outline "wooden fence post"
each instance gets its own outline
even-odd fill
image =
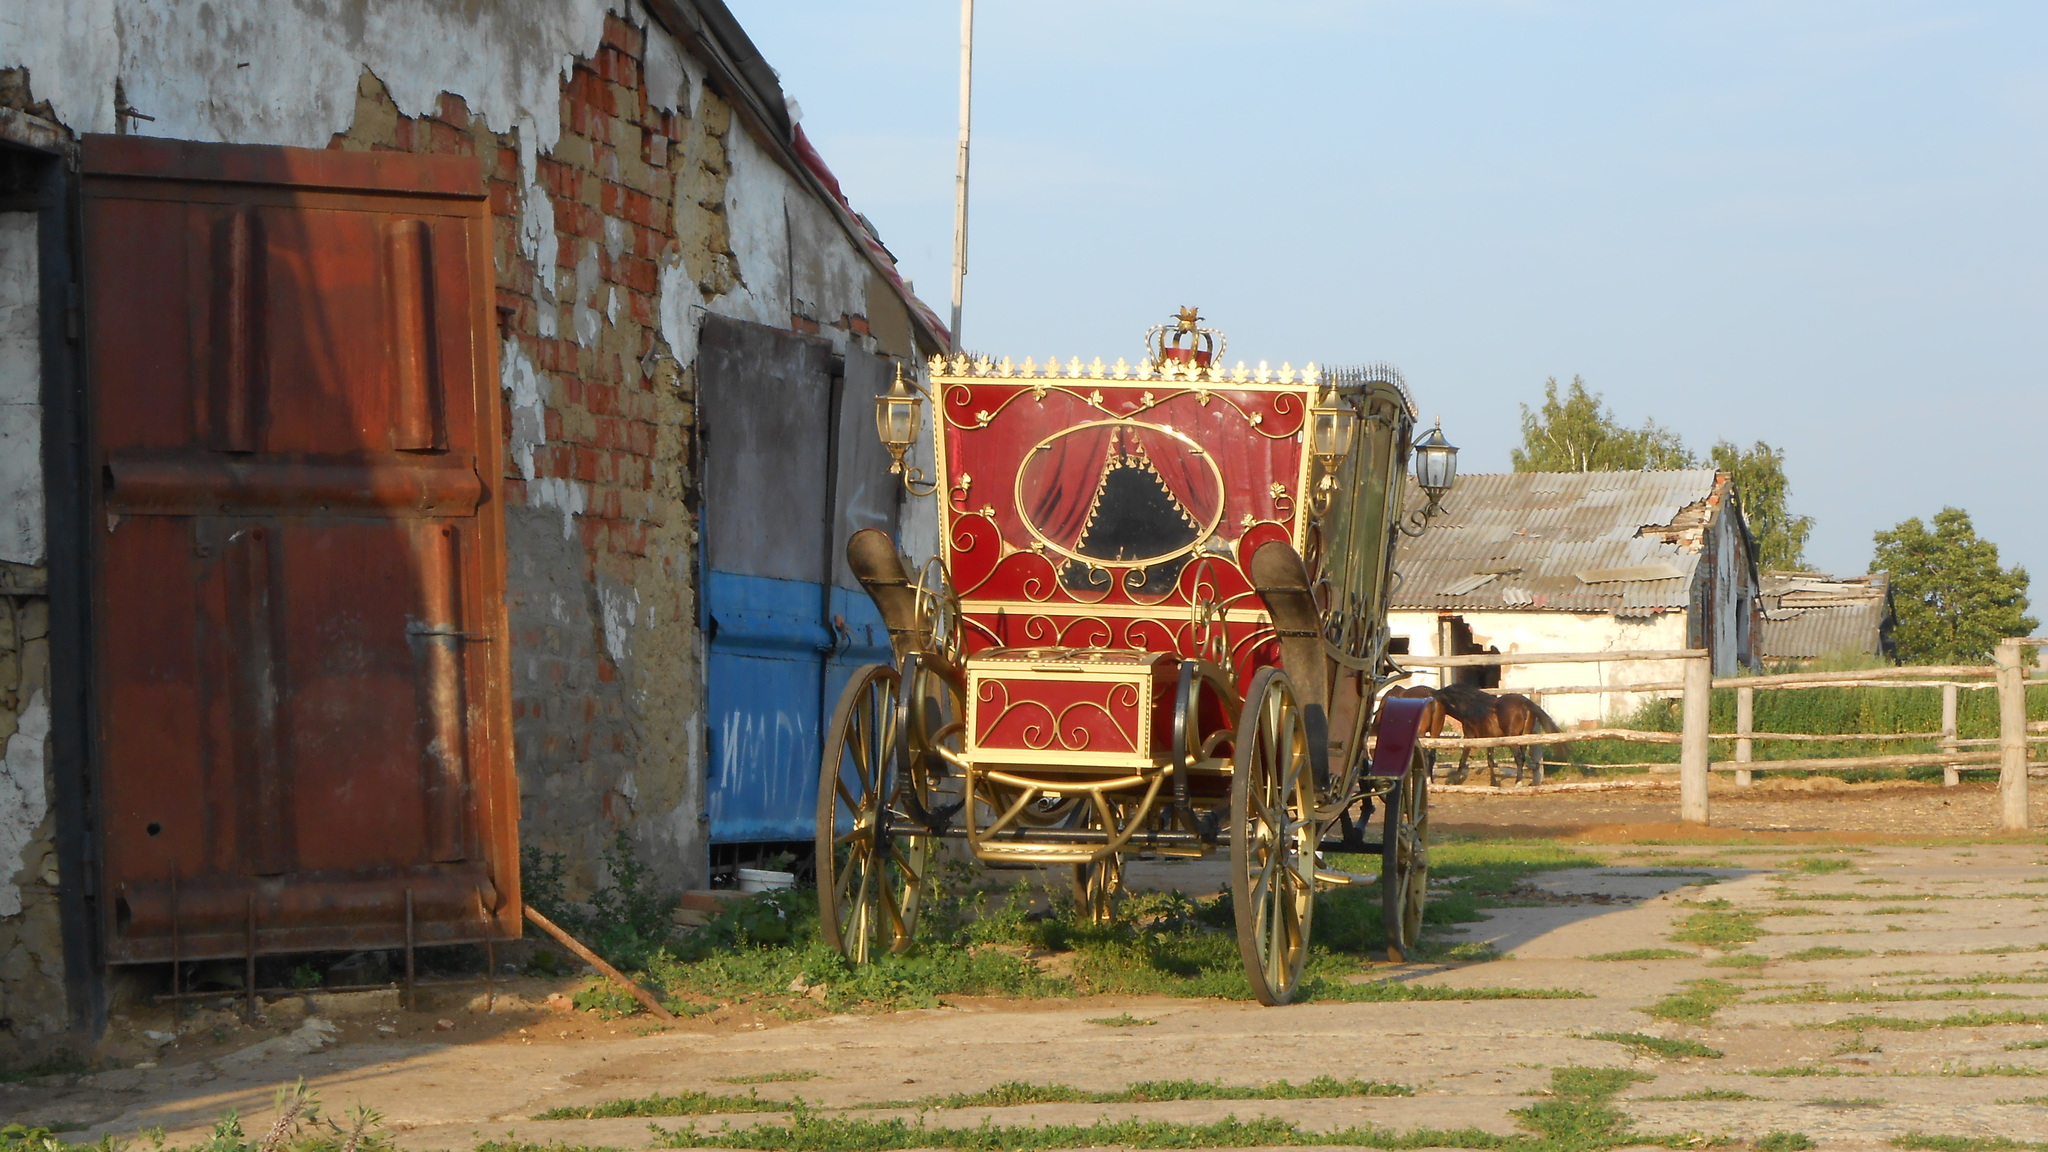
[[[1680,777],[1680,816],[1683,823],[1704,825],[1708,823],[1709,728],[1712,681],[1710,657],[1705,651],[1686,660],[1682,704],[1682,735]]]
[[[1997,686],[1999,700],[2001,768],[2000,772],[2001,830],[2009,832],[2026,831],[2029,826],[2026,714],[2024,671],[2021,665],[2021,643],[2017,638],[2000,641],[1996,654]]]
[[[1959,686],[1951,681],[1942,686],[1942,708],[1941,717],[1942,751],[1952,754],[1958,752],[1958,706]],[[1948,762],[1943,769],[1943,786],[1948,787],[1958,786],[1960,782],[1959,765]]]
[[[1746,764],[1753,760],[1753,741],[1747,737],[1754,731],[1753,717],[1754,697],[1755,688],[1751,687],[1737,688],[1737,697],[1735,761]],[[1753,781],[1753,773],[1746,768],[1736,770],[1735,781],[1738,786],[1750,786]]]

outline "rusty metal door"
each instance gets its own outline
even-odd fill
[[[83,225],[90,446],[97,473],[92,568],[104,934],[111,963],[469,941],[518,935],[517,796],[509,737],[490,218],[479,164],[467,159],[101,137],[83,143]]]

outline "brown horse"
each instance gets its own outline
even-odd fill
[[[1515,693],[1493,694],[1468,685],[1452,684],[1434,692],[1436,705],[1460,724],[1466,738],[1514,736],[1556,732],[1560,730],[1555,721],[1528,697]],[[1544,746],[1524,746],[1512,748],[1512,756],[1519,774],[1533,783],[1542,783]],[[1489,747],[1486,752],[1489,785],[1499,787],[1494,748]],[[1470,753],[1469,748],[1461,753],[1458,778],[1463,779]],[[1534,767],[1533,777],[1527,774],[1531,763]]]

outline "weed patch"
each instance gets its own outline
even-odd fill
[[[1373,1003],[1419,1001],[1467,1001],[1545,999],[1591,999],[1591,994],[1571,989],[1486,986],[1462,988],[1379,980],[1360,983],[1322,984],[1305,990],[1306,995],[1297,997],[1297,1001],[1312,1000],[1358,1003]]]
[[[1735,968],[1748,969],[1761,968],[1770,962],[1768,957],[1754,953],[1735,953],[1721,956],[1707,962],[1707,966],[1721,968]]]
[[[1436,1147],[1524,1152],[1591,1152],[1630,1143],[1654,1142],[1677,1148],[1703,1143],[1694,1133],[1655,1138],[1634,1132],[1629,1117],[1609,1105],[1614,1094],[1653,1077],[1623,1069],[1573,1067],[1553,1070],[1550,1097],[1512,1113],[1525,1132],[1506,1136],[1475,1128],[1391,1130],[1367,1125],[1311,1133],[1275,1117],[1240,1120],[1234,1116],[1206,1124],[1139,1119],[1101,1120],[1085,1124],[1010,1126],[986,1122],[974,1127],[945,1127],[926,1118],[873,1120],[842,1116],[818,1116],[801,1103],[792,1107],[787,1121],[708,1129],[692,1124],[672,1129],[653,1128],[656,1145],[671,1148],[705,1147],[759,1149],[769,1152],[893,1152],[900,1149],[945,1149],[951,1152],[1039,1152],[1078,1147],[1119,1147],[1129,1149],[1356,1146],[1395,1150]],[[478,1152],[597,1152],[591,1150],[499,1143]],[[1215,1097],[1171,1096],[1173,1100]]]
[[[2048,1144],[2030,1144],[2004,1136],[1930,1136],[1924,1132],[1909,1132],[1892,1138],[1892,1148],[1912,1148],[1918,1152],[2006,1152],[2012,1148],[2048,1148]]]
[[[1804,1027],[1861,1031],[1865,1029],[1900,1031],[1923,1031],[1940,1028],[1959,1027],[1978,1027],[2048,1023],[2048,1013],[2030,1013],[2017,1011],[1985,1012],[1975,1010],[1939,1018],[1883,1017],[1872,1015],[1859,1015],[1808,1025]]]
[[[1751,942],[1766,934],[1758,923],[1758,913],[1733,909],[1726,900],[1715,900],[1698,904],[1699,910],[1691,913],[1670,938],[1676,942],[1723,947]]]
[[[1719,1059],[1725,1055],[1722,1051],[1694,1041],[1661,1037],[1635,1032],[1620,1033],[1612,1032],[1585,1034],[1582,1038],[1619,1044],[1631,1050],[1670,1059],[1693,1058]]]
[[[1794,993],[1765,998],[1759,1003],[1861,1003],[2009,999],[2023,998],[2010,993],[1996,993],[1973,987],[1949,988],[1937,993],[1888,992],[1875,989],[1832,989],[1821,986],[1813,986]]]
[[[1803,1152],[1817,1147],[1816,1143],[1804,1133],[1792,1131],[1774,1130],[1756,1140],[1755,1147],[1758,1152]]]
[[[1781,959],[1789,961],[1807,961],[1854,958],[1872,955],[1871,949],[1850,949],[1833,946],[1816,946],[1783,956]]]
[[[1114,1017],[1090,1018],[1086,1022],[1099,1025],[1118,1028],[1156,1025],[1158,1021],[1154,1019],[1136,1017],[1128,1013],[1124,1013]]]
[[[1698,959],[1697,953],[1667,948],[1644,948],[1625,951],[1599,954],[1583,957],[1589,961],[1648,961],[1672,959]]]
[[[906,1101],[885,1102],[861,1106],[870,1109],[916,1108],[922,1110],[955,1110],[971,1108],[993,1108],[1052,1103],[1124,1104],[1206,1100],[1291,1100],[1414,1096],[1412,1086],[1383,1081],[1341,1080],[1323,1075],[1297,1086],[1285,1080],[1254,1086],[1236,1086],[1192,1080],[1140,1081],[1115,1091],[1093,1091],[1055,1084],[1043,1085],[1013,1080],[979,1092],[929,1096]]]
[[[789,1102],[762,1098],[755,1094],[737,1095],[686,1091],[672,1095],[658,1094],[644,1097],[619,1099],[589,1106],[552,1108],[535,1115],[534,1120],[583,1120],[631,1117],[665,1117],[787,1111],[790,1106]]]
[[[818,1077],[819,1073],[808,1070],[786,1070],[717,1078],[719,1082],[740,1085],[785,1082],[799,1082],[812,1080]]]
[[[1697,1025],[1709,1024],[1718,1010],[1740,999],[1743,993],[1741,988],[1717,979],[1687,981],[1684,991],[1674,993],[1641,1010],[1656,1018]]]

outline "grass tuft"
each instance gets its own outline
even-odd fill
[[[1648,961],[1672,959],[1697,959],[1698,953],[1668,948],[1644,948],[1625,951],[1606,953],[1587,956],[1582,959],[1590,961]]]
[[[817,1078],[819,1073],[808,1070],[786,1070],[716,1078],[718,1082],[739,1085],[786,1082],[801,1082]]]
[[[1656,1018],[1697,1025],[1709,1024],[1718,1010],[1740,999],[1744,991],[1737,986],[1717,979],[1687,981],[1684,991],[1671,994],[1651,1006],[1639,1010]]]
[[[1833,946],[1816,946],[1783,956],[1781,960],[1792,961],[1809,961],[1854,958],[1872,955],[1871,949],[1850,949]]]
[[[1118,1028],[1156,1025],[1158,1021],[1154,1019],[1137,1017],[1126,1012],[1114,1017],[1088,1018],[1086,1022],[1099,1025]]]
[[[1700,903],[1699,910],[1691,913],[1670,938],[1675,942],[1699,944],[1715,947],[1726,947],[1751,942],[1766,934],[1759,924],[1757,912],[1733,909],[1725,899]]]
[[[628,1117],[667,1117],[787,1111],[790,1107],[789,1102],[762,1098],[755,1094],[744,1095],[716,1094],[688,1090],[673,1095],[657,1094],[644,1097],[618,1099],[594,1105],[551,1108],[535,1115],[534,1120],[586,1120]]]
[[[2048,1013],[2031,1013],[2016,1011],[1988,1012],[1974,1010],[1938,1018],[1886,1017],[1862,1014],[1804,1026],[1812,1028],[1861,1031],[1865,1029],[1899,1031],[1924,1031],[1938,1028],[2036,1024],[2048,1023]]]
[[[1718,1059],[1725,1055],[1722,1051],[1694,1041],[1661,1037],[1635,1032],[1601,1032],[1586,1034],[1581,1038],[1616,1043],[1632,1050],[1669,1059],[1694,1058]]]
[[[1779,1130],[1773,1130],[1757,1140],[1755,1146],[1757,1152],[1803,1152],[1817,1147],[1816,1143],[1805,1133]]]
[[[1922,1152],[2005,1152],[2011,1150],[2048,1148],[2048,1145],[2023,1142],[2000,1136],[1965,1136],[1907,1133],[1893,1137],[1890,1142],[1894,1147]]]

